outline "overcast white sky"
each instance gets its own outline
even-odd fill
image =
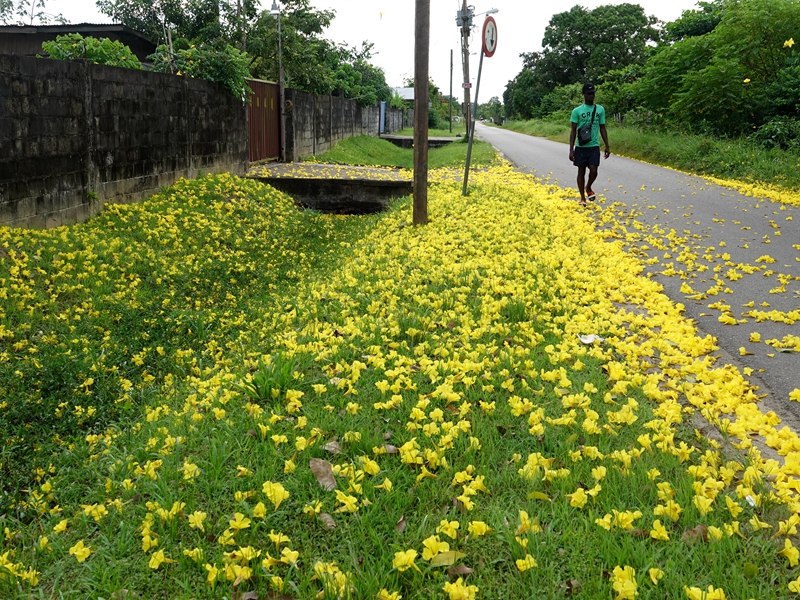
[[[310,0],[316,8],[333,8],[337,16],[325,34],[330,40],[358,47],[363,40],[374,43],[372,63],[384,69],[388,85],[402,87],[404,78],[413,78],[414,62],[414,30],[415,0]],[[540,50],[545,28],[553,14],[567,11],[577,4],[592,9],[602,5],[623,3],[617,0],[551,0],[544,2],[533,0],[468,0],[478,14],[495,7],[500,11],[493,15],[498,27],[497,51],[493,57],[484,59],[478,101],[484,102],[494,95],[501,99],[507,83],[517,75],[522,67],[521,53]],[[435,84],[447,95],[450,88],[450,51],[453,50],[453,95],[461,98],[462,71],[460,53],[460,31],[455,22],[456,12],[462,5],[462,0],[431,0],[430,18],[431,24],[429,73]],[[71,23],[106,23],[111,21],[97,10],[94,0],[47,0],[47,12],[60,13]],[[676,20],[684,10],[696,8],[697,0],[641,0],[637,3],[644,7],[646,13],[666,22]],[[470,44],[471,51],[477,52],[471,57],[470,72],[473,87],[473,101],[477,78],[483,16],[478,16]],[[260,0],[266,10],[271,6],[272,0]]]

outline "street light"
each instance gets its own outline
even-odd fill
[[[285,103],[284,78],[284,73],[282,59],[281,17],[281,10],[276,0],[273,0],[272,6],[270,10],[271,15],[276,16],[277,20],[278,50],[279,78],[279,94],[280,116],[280,158],[281,162],[285,162]]]

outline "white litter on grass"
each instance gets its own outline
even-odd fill
[[[581,342],[588,345],[592,344],[597,341],[604,342],[604,338],[595,334],[591,334],[587,335],[580,335],[578,336]]]

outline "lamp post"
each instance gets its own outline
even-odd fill
[[[278,52],[279,80],[279,94],[280,116],[280,158],[281,162],[285,162],[285,103],[284,73],[282,59],[281,17],[281,10],[276,0],[273,0],[272,6],[269,13],[277,18]]]

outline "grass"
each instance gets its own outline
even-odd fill
[[[310,161],[322,163],[365,165],[370,166],[384,166],[409,169],[414,169],[413,149],[401,148],[385,140],[369,136],[356,136],[339,142],[329,151],[310,158]],[[443,147],[428,150],[428,169],[463,166],[466,160],[467,144],[462,142],[454,142]],[[490,144],[476,140],[473,145],[470,164],[475,167],[484,167],[497,163],[496,153]]]
[[[745,138],[726,140],[697,135],[668,132],[643,131],[634,127],[623,127],[608,122],[610,144],[615,153],[651,163],[670,167],[691,173],[752,184],[762,184],[793,193],[800,185],[800,161],[796,153],[774,149],[767,149]],[[506,121],[504,128],[565,143],[569,141],[569,123],[546,120]]]
[[[475,174],[467,199],[448,169],[432,172],[428,226],[412,228],[409,199],[378,216],[341,217],[296,210],[290,198],[267,186],[226,175],[183,181],[142,204],[114,206],[81,225],[48,231],[0,230],[0,408],[3,425],[0,596],[12,599],[76,597],[129,598],[521,598],[535,589],[538,598],[723,598],[784,598],[796,582],[797,467],[789,451],[785,468],[752,449],[751,432],[762,432],[794,449],[798,437],[777,432],[755,408],[754,397],[738,371],[713,365],[713,341],[701,337],[620,245],[606,243],[590,221],[565,203],[564,193],[500,165]],[[735,424],[724,420],[718,401],[737,412]],[[584,344],[578,336],[600,334],[606,341]],[[701,415],[718,424],[724,435],[715,437]],[[51,373],[42,384],[37,369]]]
[[[449,126],[445,128],[431,128],[428,132],[429,137],[447,137],[464,136],[466,132],[466,127],[464,123],[453,123],[453,129],[451,132]],[[409,127],[397,132],[396,135],[413,136],[414,132],[413,127]]]

